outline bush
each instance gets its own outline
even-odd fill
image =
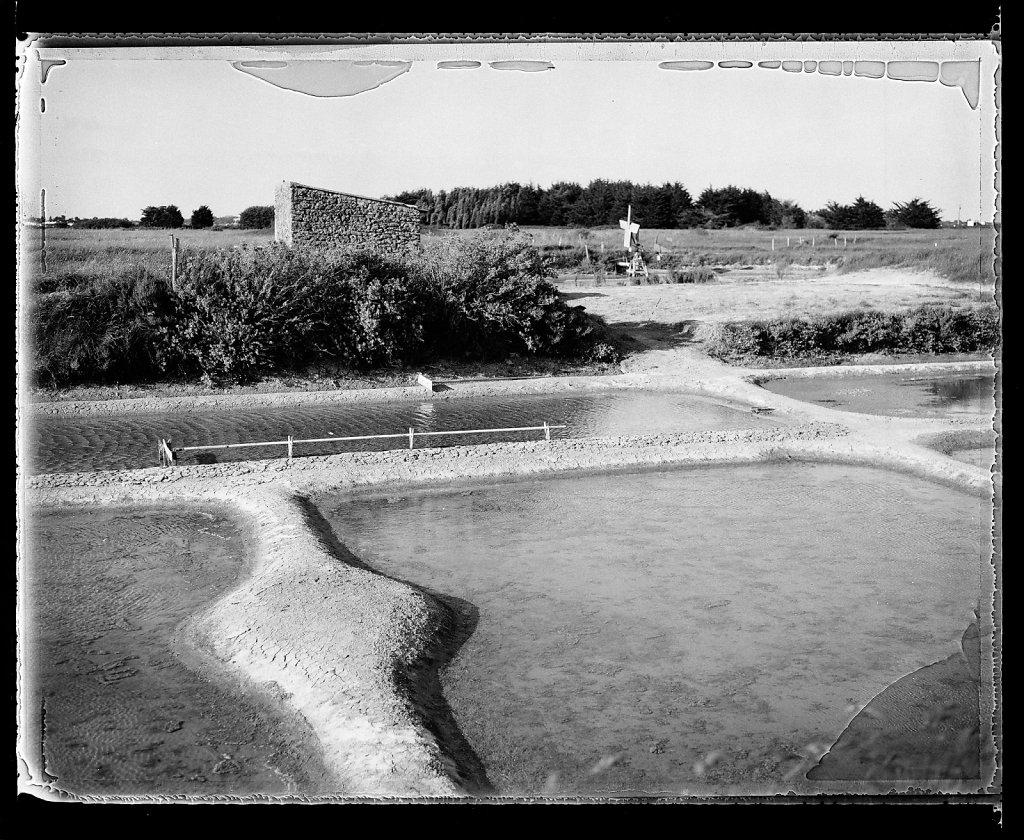
[[[562,246],[545,246],[541,247],[541,253],[547,266],[554,270],[561,270],[579,267],[583,265],[588,257],[585,248],[578,246],[564,245]]]
[[[885,313],[870,311],[854,311],[807,320],[791,318],[769,321],[735,322],[722,325],[705,344],[710,355],[725,359],[750,357],[789,358],[833,358],[846,354],[869,353],[933,353],[986,351],[995,348],[1000,340],[998,314],[994,306],[962,310],[939,306],[923,306],[904,313]]]
[[[524,236],[513,231],[482,235],[469,240],[448,238],[432,243],[425,251],[418,273],[427,312],[424,330],[427,347],[435,354],[455,357],[494,358],[516,353],[535,355],[571,355],[590,344],[599,324],[581,308],[567,306],[549,280],[555,273]]]
[[[217,380],[249,380],[264,372],[329,356],[354,368],[388,364],[412,355],[418,348],[420,331],[416,306],[406,280],[407,269],[401,259],[340,249],[331,251],[307,251],[276,244],[269,247],[246,247],[223,251],[188,254],[183,261],[173,323],[162,330],[167,366],[184,375]]]
[[[618,351],[603,322],[578,307],[568,306],[548,279],[551,269],[522,235],[504,232],[471,240],[443,239],[421,255],[388,255],[344,249],[294,249],[278,244],[211,251],[186,251],[181,254],[176,289],[137,264],[107,279],[68,271],[45,280],[52,292],[41,295],[33,313],[37,372],[46,383],[151,379],[158,374],[208,381],[248,381],[264,373],[331,359],[353,369],[422,361],[434,356],[491,359],[517,354],[570,357],[602,362],[615,360]]]
[[[137,381],[153,377],[161,367],[160,347],[157,338],[160,326],[170,316],[171,294],[164,279],[152,275],[143,268],[117,276],[100,279],[92,278],[75,288],[41,296],[32,308],[32,332],[35,372],[41,382],[57,385],[94,380]]]
[[[704,266],[700,266],[693,268],[679,271],[669,268],[667,277],[669,283],[696,283],[700,284],[712,282],[716,281],[716,275],[714,271]]]

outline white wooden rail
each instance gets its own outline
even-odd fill
[[[551,430],[566,428],[566,425],[552,425],[545,422],[539,426],[439,431],[416,431],[413,426],[405,433],[347,436],[336,436],[308,439],[296,439],[290,435],[285,440],[258,442],[188,446],[170,448],[167,440],[161,438],[158,445],[158,453],[160,464],[164,466],[171,466],[176,462],[177,453],[186,451],[215,450],[249,447],[282,446],[287,447],[287,459],[292,460],[294,444],[339,442],[378,439],[408,438],[410,450],[415,447],[415,437],[441,436],[530,431],[543,431],[547,441],[551,440]]]

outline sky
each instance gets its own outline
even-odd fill
[[[975,55],[984,57],[980,108],[972,110],[960,89],[940,84],[758,69],[663,70],[655,60],[557,60],[552,71],[526,72],[481,67],[469,70],[438,69],[436,60],[414,60],[410,70],[375,89],[347,97],[314,97],[279,87],[241,71],[222,58],[198,58],[187,48],[156,60],[130,60],[123,49],[54,66],[41,86],[36,67],[22,77],[18,159],[25,214],[38,214],[38,187],[46,189],[46,215],[138,217],[147,205],[175,204],[187,215],[204,203],[218,216],[237,214],[247,206],[273,204],[275,184],[283,179],[372,197],[423,187],[488,186],[509,181],[547,186],[557,181],[630,180],[636,183],[681,182],[695,198],[705,187],[731,184],[765,191],[814,211],[832,200],[847,204],[861,194],[884,207],[920,196],[949,217],[992,219],[992,70],[996,62],[988,44],[976,44]],[[46,100],[43,114],[34,102],[37,95]]]

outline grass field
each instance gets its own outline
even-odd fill
[[[880,267],[914,267],[931,270],[940,276],[958,282],[984,283],[992,281],[991,256],[995,232],[993,228],[850,232],[838,232],[833,239],[827,230],[763,230],[743,228],[710,231],[696,230],[643,230],[640,237],[651,267],[690,265],[765,265],[788,261],[796,264],[827,265],[842,272]],[[49,229],[45,231],[45,272],[49,273],[74,272],[90,275],[117,274],[130,268],[144,266],[154,273],[169,273],[171,230],[95,230]],[[569,263],[584,256],[584,242],[593,259],[622,250],[622,232],[617,228],[578,229],[577,228],[521,228],[543,252]],[[245,243],[266,243],[273,240],[273,230],[183,230],[174,231],[182,248],[200,250],[230,247]],[[24,277],[37,277],[43,270],[42,246],[44,230],[25,228],[23,234]],[[476,235],[477,230],[453,231],[424,228],[423,237]]]
[[[977,228],[890,231],[766,230],[751,228],[712,230],[641,230],[641,242],[651,268],[663,265],[765,265],[783,261],[807,265],[830,265],[843,272],[882,267],[916,267],[930,270],[954,282],[989,283],[994,279],[991,266],[995,229]],[[544,253],[577,252],[582,258],[585,244],[592,258],[622,250],[622,231],[618,228],[598,228],[586,230],[564,227],[523,227]],[[451,231],[424,228],[424,236],[453,235]],[[453,233],[467,237],[475,232],[467,230]]]
[[[117,275],[126,270],[143,267],[156,274],[170,274],[170,240],[172,231],[160,229],[75,230],[70,228],[38,229],[24,228],[22,244],[23,278],[38,278],[43,272],[43,249],[45,233],[45,275],[74,272],[95,277],[104,274]],[[201,250],[231,247],[245,243],[266,243],[273,240],[273,230],[199,230],[183,229],[172,232],[180,241],[180,248]]]

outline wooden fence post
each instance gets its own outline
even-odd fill
[[[178,256],[178,239],[171,233],[171,285],[172,291],[176,291],[176,280]]]
[[[550,432],[550,428],[546,420],[544,426],[545,438],[547,442],[551,440]]]
[[[287,445],[287,458],[290,464],[293,456],[293,436],[288,434]]]
[[[409,431],[409,447],[411,451],[414,447],[414,428],[410,426]]]

